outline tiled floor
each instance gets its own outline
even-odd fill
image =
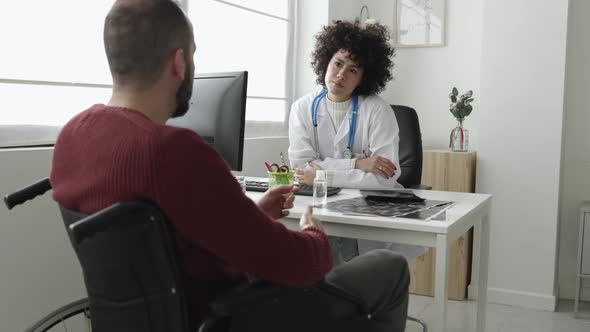
[[[487,304],[487,317],[486,332],[590,332],[590,302],[581,303],[580,312],[588,319],[573,319],[573,301],[561,301],[556,312],[544,312],[503,305]],[[448,332],[471,332],[475,330],[476,302],[468,301],[449,301],[448,312]],[[429,297],[410,295],[409,315],[425,320],[431,330],[436,324],[433,308],[433,298]],[[421,332],[421,327],[415,323],[409,321],[405,332]]]

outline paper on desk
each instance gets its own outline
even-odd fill
[[[451,205],[454,202],[447,201],[425,200],[424,202],[398,203],[366,200],[363,196],[354,198],[332,201],[320,207],[345,214],[362,215],[389,217],[400,217],[427,220],[434,217],[439,218],[437,214],[439,214]]]

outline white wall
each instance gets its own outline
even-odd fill
[[[298,0],[298,9],[297,36],[295,81],[295,100],[312,91],[316,85],[315,83],[316,77],[311,67],[311,54],[315,45],[315,39],[313,38],[328,21],[328,15],[329,5],[328,0]]]
[[[555,303],[555,279],[557,252],[558,209],[563,111],[568,0],[538,0],[533,3],[523,0],[496,0],[484,2],[483,10],[480,115],[478,151],[477,191],[494,194],[492,209],[489,278],[489,301],[520,305],[553,311]]]
[[[358,13],[360,13],[361,5],[359,0],[329,0],[329,22],[336,20],[354,20],[355,16],[358,16]]]
[[[474,110],[463,125],[470,130],[470,146],[477,150],[481,112],[479,105],[481,96],[480,81],[482,0],[447,0],[446,46],[434,48],[397,48],[394,60],[394,78],[380,95],[391,104],[407,105],[415,108],[420,119],[424,148],[448,148],[450,131],[457,125],[449,110],[450,101],[448,96],[454,85],[461,91],[474,90]],[[372,0],[365,0],[360,3],[368,6],[372,18],[377,18],[395,33],[396,1]]]
[[[31,324],[58,307],[74,300],[85,297],[82,274],[67,236],[56,205],[51,198],[52,194],[48,193],[10,211],[0,205],[0,331],[22,331]],[[48,176],[53,148],[44,149],[24,149],[0,150],[0,195],[3,196],[35,181]]]
[[[575,277],[578,242],[578,227],[580,216],[579,207],[582,200],[590,200],[590,129],[590,70],[590,40],[587,33],[590,29],[588,18],[590,14],[590,2],[586,0],[570,0],[568,31],[567,63],[565,93],[564,141],[563,148],[560,219],[559,282],[560,298],[573,298],[575,293]],[[590,282],[586,282],[583,294],[583,298],[590,301]]]

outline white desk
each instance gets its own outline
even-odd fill
[[[483,332],[485,325],[485,313],[487,298],[488,260],[489,238],[489,217],[492,195],[466,193],[420,190],[414,190],[415,194],[426,199],[449,201],[453,201],[457,203],[446,211],[446,221],[427,221],[405,218],[393,218],[350,215],[346,215],[324,209],[314,209],[314,216],[323,222],[326,233],[330,235],[361,239],[375,240],[420,245],[436,248],[435,292],[434,299],[437,321],[429,323],[429,327],[432,331],[441,332],[446,331],[448,291],[447,285],[450,247],[451,242],[474,226],[474,245],[472,273],[472,284],[477,283],[477,311],[476,332]],[[307,206],[312,204],[312,198],[298,195],[288,217],[281,220],[289,229],[298,230],[299,219]],[[358,190],[344,189],[340,194],[328,197],[328,201],[353,198],[361,195]],[[247,196],[256,201],[263,194],[256,192],[247,192]]]

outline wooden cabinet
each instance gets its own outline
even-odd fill
[[[476,155],[476,151],[462,152],[454,152],[446,150],[424,150],[423,159],[422,184],[432,186],[434,190],[462,192],[475,192]],[[450,253],[451,257],[450,262],[448,280],[448,291],[449,299],[462,300],[467,297],[467,287],[470,281],[471,265],[472,229],[451,243]],[[410,262],[410,267],[412,280],[409,291],[414,294],[434,296],[435,250],[431,248],[423,255]]]

